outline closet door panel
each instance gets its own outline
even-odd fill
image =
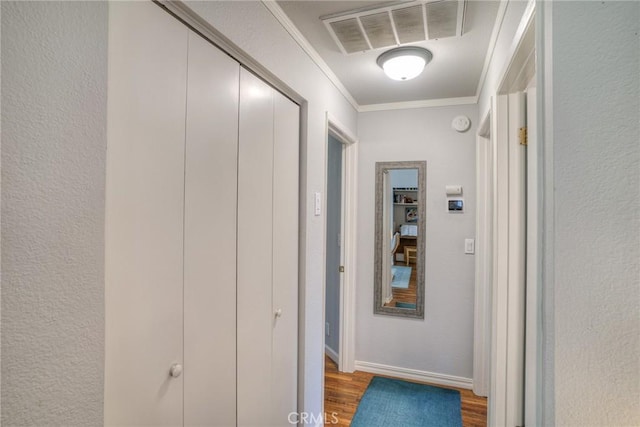
[[[240,100],[238,198],[238,257],[237,308],[238,312],[237,337],[237,384],[238,426],[263,426],[271,413],[270,393],[271,389],[271,335],[274,318],[272,307],[272,245],[273,203],[272,199],[273,183],[273,89],[245,69],[241,69]]]
[[[185,186],[184,319],[184,425],[229,426],[236,424],[236,250],[237,172],[239,79],[239,64],[191,30],[189,36]]]
[[[297,410],[297,366],[298,306],[298,248],[299,190],[299,107],[281,94],[276,93],[274,115],[274,167],[273,192],[273,308],[282,315],[275,318],[273,329],[272,358],[272,369],[274,381],[271,394],[273,414],[273,425],[287,425],[288,414]]]
[[[169,371],[172,363],[182,363],[183,320],[182,313],[184,148],[188,29],[151,2],[110,2],[107,174],[105,296],[106,309],[105,362],[105,425],[182,425],[183,378],[170,378]]]

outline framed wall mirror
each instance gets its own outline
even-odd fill
[[[426,161],[401,161],[399,162],[377,162],[375,170],[375,236],[374,313],[424,319],[424,298],[425,276],[424,272],[425,254],[426,194]]]

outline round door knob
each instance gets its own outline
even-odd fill
[[[278,318],[282,316],[282,309],[276,309],[275,312],[275,317]]]
[[[170,376],[174,378],[176,378],[180,376],[183,370],[183,369],[182,365],[176,363],[176,364],[171,365],[170,372]]]

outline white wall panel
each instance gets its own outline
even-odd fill
[[[272,334],[274,315],[272,307],[273,247],[273,128],[273,89],[243,68],[240,79],[240,106],[238,180],[238,210],[237,339],[237,384],[238,426],[263,425],[271,413],[270,397],[272,380],[271,374]]]
[[[106,207],[106,293],[105,425],[177,425],[182,423],[182,378],[171,378],[168,371],[173,363],[182,363],[183,319],[182,315],[184,159],[185,107],[187,71],[187,43],[188,29],[151,2],[110,3],[107,184]]]
[[[271,392],[273,425],[288,425],[288,413],[297,411],[297,352],[298,318],[298,197],[299,184],[298,175],[299,153],[299,107],[276,91],[274,107],[273,218],[273,310],[281,310],[281,316],[274,318],[272,353],[272,371],[274,380]]]
[[[185,180],[184,327],[184,425],[230,426],[236,422],[236,234],[236,226],[239,64],[194,32],[190,32],[189,37]]]

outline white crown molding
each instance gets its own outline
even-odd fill
[[[358,112],[367,112],[392,110],[409,109],[433,107],[440,107],[462,105],[477,104],[478,99],[475,95],[470,97],[446,98],[415,101],[399,102],[394,103],[376,104],[361,105],[358,110]]]
[[[468,378],[411,369],[392,366],[362,361],[355,361],[355,369],[366,372],[400,378],[419,381],[434,384],[460,388],[467,389],[472,389],[473,380]]]
[[[273,0],[262,0],[263,4],[303,50],[333,84],[338,90],[355,109],[359,110],[360,106],[340,80],[297,28],[295,25],[284,12],[280,6]]]

